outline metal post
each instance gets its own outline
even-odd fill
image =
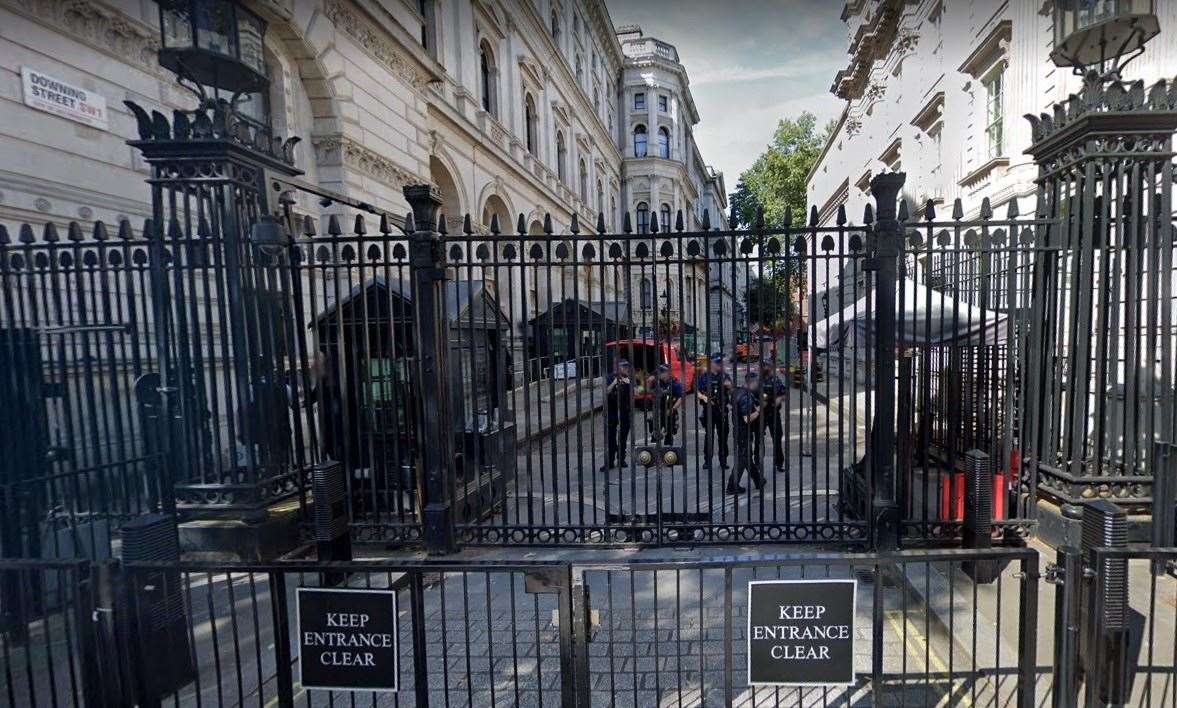
[[[1049,569],[1048,578],[1056,586],[1054,663],[1053,682],[1053,707],[1058,708],[1073,708],[1077,706],[1078,692],[1078,678],[1079,644],[1082,621],[1080,597],[1083,567],[1081,550],[1072,546],[1058,548],[1056,565]]]
[[[573,642],[573,661],[576,702],[577,707],[588,708],[591,704],[588,644],[591,638],[592,624],[589,589],[582,576],[578,579],[574,578],[571,587],[571,599]]]
[[[1080,655],[1084,658],[1087,689],[1087,705],[1101,705],[1096,699],[1109,704],[1123,703],[1130,690],[1127,659],[1128,617],[1128,564],[1126,559],[1102,559],[1097,548],[1124,548],[1127,544],[1127,516],[1123,508],[1100,498],[1084,507],[1082,521],[1082,548],[1094,575],[1087,589],[1084,637]]]
[[[272,617],[274,637],[274,650],[276,666],[277,705],[281,708],[293,707],[293,692],[292,661],[290,645],[289,619],[285,575],[282,571],[269,572],[269,586],[271,598]]]
[[[885,551],[898,549],[900,525],[895,472],[896,422],[895,418],[896,352],[898,346],[896,289],[899,258],[902,250],[903,230],[897,218],[897,198],[905,180],[905,173],[883,173],[871,180],[871,192],[876,202],[877,219],[874,229],[874,257],[871,265],[876,272],[875,285],[874,380],[875,406],[870,457],[873,492],[871,515],[872,533],[875,549]]]
[[[423,573],[419,570],[409,570],[410,582],[410,594],[412,625],[413,657],[415,704],[419,708],[429,708],[429,687],[427,658],[428,654],[425,624]]]
[[[449,346],[444,242],[443,235],[434,229],[442,200],[438,191],[430,185],[409,185],[402,190],[412,210],[406,229],[410,232],[410,259],[418,388],[417,468],[425,483],[418,482],[418,489],[423,489],[423,498],[419,503],[423,513],[423,535],[430,554],[446,554],[456,550],[451,504],[454,473],[453,444],[449,413],[450,404],[447,355]]]
[[[1039,558],[1037,554],[1031,554],[1023,560],[1020,581],[1020,626],[1018,648],[1019,659],[1018,670],[1018,708],[1036,708],[1036,658],[1038,607]]]
[[[1150,471],[1153,477],[1152,544],[1154,548],[1171,548],[1175,541],[1175,520],[1177,500],[1177,445],[1167,442],[1155,442],[1153,448],[1153,457]],[[1165,562],[1154,562],[1152,566],[1154,575],[1165,574]]]
[[[974,449],[965,453],[966,463],[966,483],[963,534],[964,548],[986,549],[991,548],[993,492],[993,482],[992,463],[988,455],[982,451]],[[963,570],[977,583],[989,584],[995,581],[999,576],[997,560],[976,560],[963,563]]]

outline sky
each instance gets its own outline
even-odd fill
[[[689,78],[691,91],[700,115],[694,136],[705,161],[724,173],[728,193],[734,189],[740,173],[750,166],[768,143],[780,118],[800,115],[806,109],[816,115],[818,127],[839,115],[843,104],[828,91],[836,72],[845,65],[847,38],[840,14],[843,3],[831,0],[605,0],[614,25],[639,24],[644,33],[675,45]]]

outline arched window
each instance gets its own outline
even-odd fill
[[[595,87],[593,89],[593,100],[594,110],[599,114],[600,110],[600,106],[599,89]]]
[[[599,179],[596,183],[596,208],[598,212],[603,214],[604,210],[604,202],[603,187],[601,182]]]
[[[649,227],[649,208],[646,202],[640,202],[636,208],[636,221],[637,233],[642,234],[648,233]]]
[[[660,209],[660,229],[664,234],[670,231],[671,208],[669,204],[663,203]]]
[[[651,309],[653,305],[653,287],[651,281],[647,278],[643,278],[640,285],[640,304],[642,309]]]
[[[639,125],[634,129],[633,140],[634,157],[645,157],[647,154],[647,131],[645,125]]]
[[[559,18],[557,13],[554,9],[551,13],[551,35],[553,40],[559,43],[560,33],[560,27]]]
[[[616,202],[615,198],[611,196],[610,199],[610,203],[609,222],[610,228],[615,230],[616,226]]]
[[[530,93],[525,96],[525,133],[527,150],[534,155],[537,151],[538,138],[537,133],[537,116],[534,99]]]
[[[497,71],[493,55],[487,42],[483,41],[480,45],[480,79],[482,108],[493,116],[497,117]]]
[[[556,142],[557,160],[557,169],[558,177],[561,182],[567,182],[566,168],[567,150],[564,137],[562,132],[557,132]]]
[[[583,86],[584,82],[584,77],[583,64],[581,56],[578,53],[575,58],[575,64],[576,80],[579,85]]]
[[[582,158],[579,163],[579,190],[581,201],[587,203],[588,199],[588,176],[585,162]]]
[[[670,135],[668,129],[662,126],[658,131],[658,145],[659,157],[670,159]]]

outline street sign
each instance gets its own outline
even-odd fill
[[[391,692],[398,690],[397,603],[395,590],[297,588],[298,633],[300,654],[300,679],[303,687],[309,689]]]
[[[851,578],[825,580],[774,580],[749,582],[747,648],[749,685],[800,686],[831,685],[849,685],[854,683],[854,625],[857,582]]]
[[[105,98],[96,92],[87,90],[60,80],[27,66],[21,66],[24,102],[29,107],[103,130],[108,129],[108,116]]]

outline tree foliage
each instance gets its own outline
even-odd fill
[[[740,176],[735,189],[729,197],[730,208],[744,227],[754,222],[757,207],[763,206],[766,225],[782,225],[786,210],[791,209],[795,222],[806,217],[806,176],[816,161],[833,127],[833,122],[818,130],[815,115],[805,111],[797,119],[785,118],[780,120],[770,143],[749,169],[745,170]]]

